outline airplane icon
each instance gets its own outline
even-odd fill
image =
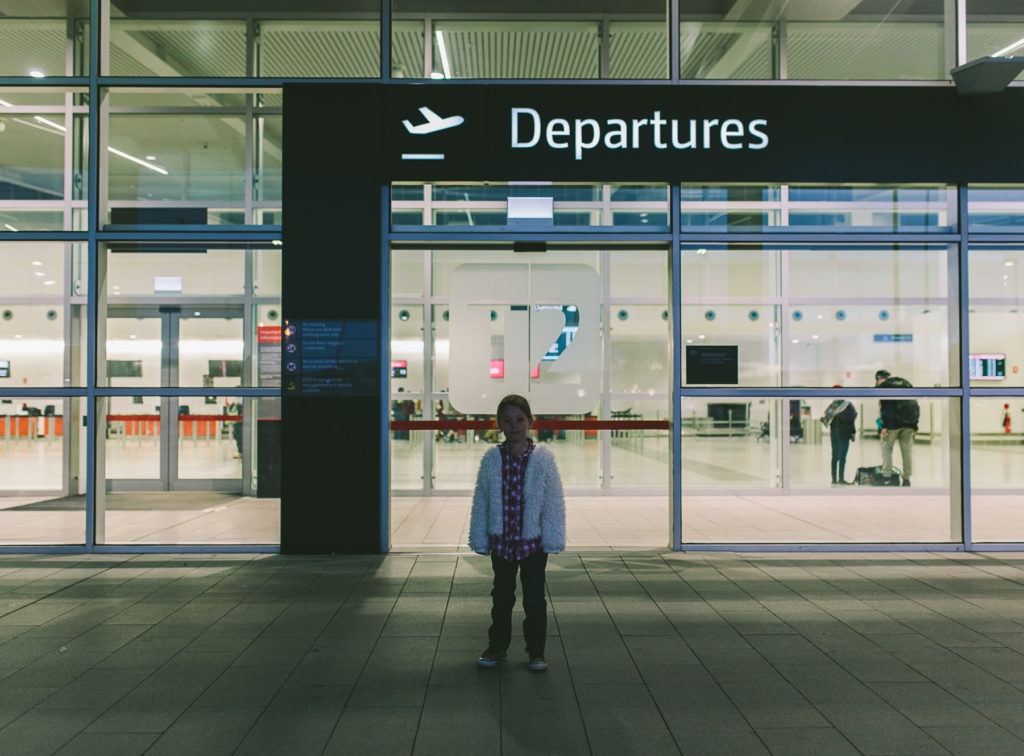
[[[419,112],[427,119],[426,123],[420,124],[415,126],[408,120],[403,120],[403,123],[408,132],[412,134],[428,134],[444,130],[455,127],[464,123],[464,118],[458,115],[442,118],[429,108],[425,106],[419,108]]]

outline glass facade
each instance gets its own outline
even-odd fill
[[[0,333],[0,547],[137,548],[180,546],[273,550],[280,541],[275,433],[281,414],[283,79],[403,79],[949,82],[949,69],[979,56],[1020,54],[1024,17],[1015,4],[952,2],[814,4],[637,2],[612,10],[570,0],[503,7],[492,3],[355,0],[249,4],[99,0],[62,4],[0,1]],[[741,543],[1021,543],[1024,527],[1012,504],[1024,490],[1015,465],[1023,423],[1018,272],[1024,261],[1024,189],[1021,185],[706,183],[620,183],[591,184],[429,183],[391,186],[391,247],[389,421],[480,421],[487,413],[467,404],[459,372],[480,369],[457,343],[467,322],[482,336],[488,391],[513,385],[511,345],[520,339],[530,370],[524,384],[540,395],[572,377],[587,397],[570,412],[540,412],[584,530],[603,501],[628,502],[627,520],[643,520],[665,536],[658,545]],[[878,368],[909,379],[921,412],[909,491],[830,491],[830,435],[819,419],[835,398],[857,410],[857,437],[846,457],[846,478],[880,461]],[[389,431],[393,504],[461,496],[468,488],[487,432],[467,426]],[[509,201],[551,197],[550,224],[528,229],[547,246],[532,256],[513,246]],[[728,387],[709,379],[686,356],[695,347],[737,348],[738,376]],[[469,306],[458,292],[482,269],[527,282],[528,297],[491,290]],[[494,243],[434,244],[431,234],[495,233]],[[596,334],[584,360],[583,322]],[[587,280],[593,292],[556,283]],[[559,234],[589,235],[561,245]]]

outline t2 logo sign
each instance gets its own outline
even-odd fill
[[[528,397],[535,414],[585,414],[592,411],[599,400],[600,374],[600,278],[589,265],[512,263],[508,264],[467,264],[456,267],[450,275],[449,401],[462,414],[491,415],[502,397],[512,392]]]

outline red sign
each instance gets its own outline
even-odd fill
[[[281,326],[258,326],[258,343],[281,343]]]

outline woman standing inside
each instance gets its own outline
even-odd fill
[[[836,399],[830,403],[821,419],[822,423],[829,428],[832,454],[831,459],[831,479],[832,485],[850,485],[845,479],[845,465],[850,443],[855,439],[857,412],[848,400]],[[841,385],[835,385],[834,388],[841,388]]]
[[[506,440],[485,452],[478,471],[471,512],[469,546],[477,554],[490,555],[493,573],[492,607],[487,649],[479,656],[478,665],[492,668],[506,657],[511,640],[511,616],[515,601],[515,585],[517,572],[522,585],[524,613],[523,632],[531,671],[545,671],[548,666],[545,656],[546,625],[545,572],[548,554],[561,552],[565,546],[565,506],[561,480],[552,452],[545,447],[538,447],[529,436],[533,417],[527,398],[510,394],[501,400],[497,409],[497,423]]]

